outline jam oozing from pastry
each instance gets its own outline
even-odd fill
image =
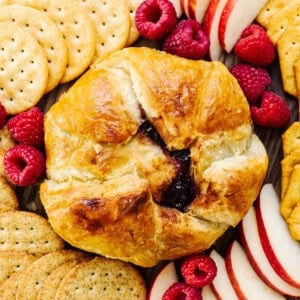
[[[161,205],[178,209],[178,210],[183,211],[186,206],[193,201],[196,195],[196,186],[189,173],[190,166],[191,162],[190,156],[190,152],[188,149],[172,151],[168,150],[166,145],[161,137],[155,128],[150,122],[146,120],[141,125],[139,128],[139,133],[144,135],[151,139],[154,142],[159,145],[162,149],[168,153],[176,165],[177,173],[176,177],[164,193],[162,197]]]

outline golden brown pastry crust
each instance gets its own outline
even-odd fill
[[[147,48],[127,48],[113,54],[104,61],[96,63],[51,108],[45,118],[45,139],[47,158],[47,178],[41,186],[40,196],[54,230],[68,242],[76,247],[110,257],[116,258],[146,267],[152,266],[163,260],[175,259],[185,255],[207,249],[231,226],[235,226],[245,214],[257,196],[266,173],[268,161],[266,152],[260,140],[254,135],[248,104],[237,82],[223,64],[216,62],[192,61]],[[154,126],[170,150],[190,149],[191,162],[190,173],[197,187],[196,197],[192,203],[186,206],[184,212],[158,204],[164,192],[176,176],[176,168],[171,158],[163,149],[137,131],[146,116]]]

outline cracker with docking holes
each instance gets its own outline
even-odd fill
[[[0,176],[4,177],[5,179],[9,181],[4,168],[4,162],[3,164],[5,154],[8,149],[15,145],[15,143],[10,134],[7,128],[7,126],[5,126],[1,129],[0,130]]]
[[[95,28],[87,12],[83,10],[76,0],[0,0],[0,4],[19,4],[32,7],[46,13],[54,22],[62,33],[67,43],[68,59],[66,71],[60,82],[62,83],[69,82],[83,73],[88,67],[95,53],[96,39]]]
[[[49,76],[45,92],[46,93],[55,88],[59,83],[65,72],[67,63],[67,44],[61,32],[53,21],[45,13],[30,7],[16,4],[4,5],[0,6],[0,21],[10,22],[11,23],[16,24],[34,36],[42,47],[46,55],[49,69]]]
[[[133,44],[140,36],[139,32],[135,24],[135,19],[136,11],[139,6],[143,1],[144,0],[128,0],[128,6],[130,18],[130,22],[131,22],[129,35],[126,44],[126,46],[129,46]]]
[[[294,64],[294,72],[295,76],[296,88],[298,103],[298,116],[300,119],[300,55],[299,58],[297,58]]]
[[[17,299],[21,300],[24,299],[36,299],[39,291],[44,281],[50,273],[63,263],[70,261],[77,260],[84,257],[88,257],[88,254],[82,251],[76,250],[68,250],[64,249],[66,250],[61,250],[52,252],[45,255],[41,257],[34,262],[27,268],[25,269],[25,273],[22,277],[22,279],[19,283],[17,291]]]
[[[74,267],[79,263],[85,260],[87,261],[88,260],[92,258],[83,258],[79,260],[72,260],[64,263],[59,266],[55,269],[47,276],[43,282],[42,286],[40,288],[37,296],[37,300],[47,300],[54,299],[60,283],[70,270]]]
[[[284,32],[291,27],[294,26],[300,25],[300,4],[299,0],[292,0],[281,9],[274,14],[271,17],[267,26],[267,33],[273,43],[273,44],[277,44],[277,42],[282,33]]]
[[[14,273],[6,280],[0,286],[0,299],[16,299],[16,295],[19,282],[21,281],[24,274],[25,274],[25,270],[24,270]]]
[[[40,100],[44,93],[48,78],[48,66],[47,59],[42,47],[34,37],[17,25],[6,22],[0,22],[0,81],[0,95],[1,103],[5,108],[8,114],[16,114],[32,107]]]
[[[291,152],[296,151],[300,149],[300,122],[293,122],[289,127],[283,134],[282,137],[283,155],[284,157],[290,154]]]
[[[24,270],[26,268],[37,259],[38,259],[38,255],[31,254],[25,251],[0,251],[0,285],[14,273]]]
[[[261,25],[267,28],[270,18],[277,12],[287,5],[290,1],[291,0],[269,0],[261,10],[256,19],[257,22]]]
[[[56,299],[94,299],[96,294],[101,299],[146,299],[146,290],[144,280],[136,268],[129,264],[121,261],[98,256],[93,259],[76,265],[64,278],[61,282],[56,295]]]
[[[99,0],[78,0],[78,2],[81,6],[85,8],[91,19],[96,29],[96,52],[95,59],[103,59],[107,55],[112,52],[123,48],[126,44],[130,29],[130,19],[128,6],[127,1],[121,0],[123,1],[118,0],[102,1],[99,4]]]
[[[297,98],[296,79],[294,65],[296,61],[300,56],[300,22],[298,26],[293,26],[288,28],[279,38],[277,42],[277,46],[280,68],[284,91]],[[299,7],[299,13],[300,11],[300,5]]]
[[[17,210],[19,207],[19,203],[15,192],[13,189],[4,178],[0,174],[0,213],[8,211]]]
[[[54,232],[47,220],[43,217],[32,212],[24,211],[11,211],[7,212],[0,213],[0,251],[27,251],[28,253],[39,254],[43,254],[64,248],[65,245],[63,240]]]

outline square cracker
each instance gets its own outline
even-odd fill
[[[269,0],[261,10],[258,15],[256,19],[256,20],[258,23],[266,28],[268,28],[268,24],[271,17],[280,10],[291,1],[289,0]]]
[[[294,70],[296,86],[296,90],[298,102],[298,118],[300,118],[300,55],[298,59],[297,58],[294,64]]]
[[[300,1],[298,0],[292,0],[281,9],[271,16],[271,17],[267,26],[267,33],[273,43],[273,44],[277,44],[277,42],[282,33],[289,29],[290,27],[300,25]]]
[[[289,127],[283,134],[282,136],[283,156],[285,157],[294,151],[300,150],[300,122],[293,122]]]
[[[293,26],[288,28],[279,38],[277,42],[277,47],[279,59],[281,73],[283,84],[284,91],[295,97],[297,96],[296,83],[295,75],[294,70],[294,65],[296,61],[300,56],[300,22],[298,26]],[[299,4],[299,14],[300,12],[300,2]]]

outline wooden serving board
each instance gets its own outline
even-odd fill
[[[269,168],[265,179],[265,183],[272,183],[274,186],[278,194],[280,194],[281,176],[282,143],[281,136],[287,127],[279,129],[271,129],[255,126],[255,131],[265,145],[269,158]],[[292,113],[290,123],[298,119],[298,103],[297,99],[283,92],[281,77],[278,60],[276,60],[272,65],[268,67],[268,71],[272,79],[269,89],[284,97],[288,103]],[[39,183],[32,186],[24,188],[17,188],[17,194],[20,200],[22,210],[23,209],[27,209],[34,210],[38,213],[44,215],[44,211],[39,198]],[[45,113],[52,104],[56,102],[60,95],[74,83],[70,81],[70,83],[58,86],[57,88],[42,98],[38,105]],[[224,254],[228,244],[236,237],[236,231],[233,227],[215,243],[214,247],[222,254]],[[158,48],[158,45],[148,40],[139,39],[134,46],[146,46],[154,48]],[[148,283],[158,267],[147,269],[143,269],[142,271]],[[229,67],[238,62],[233,55],[229,55],[224,58],[223,63]]]

